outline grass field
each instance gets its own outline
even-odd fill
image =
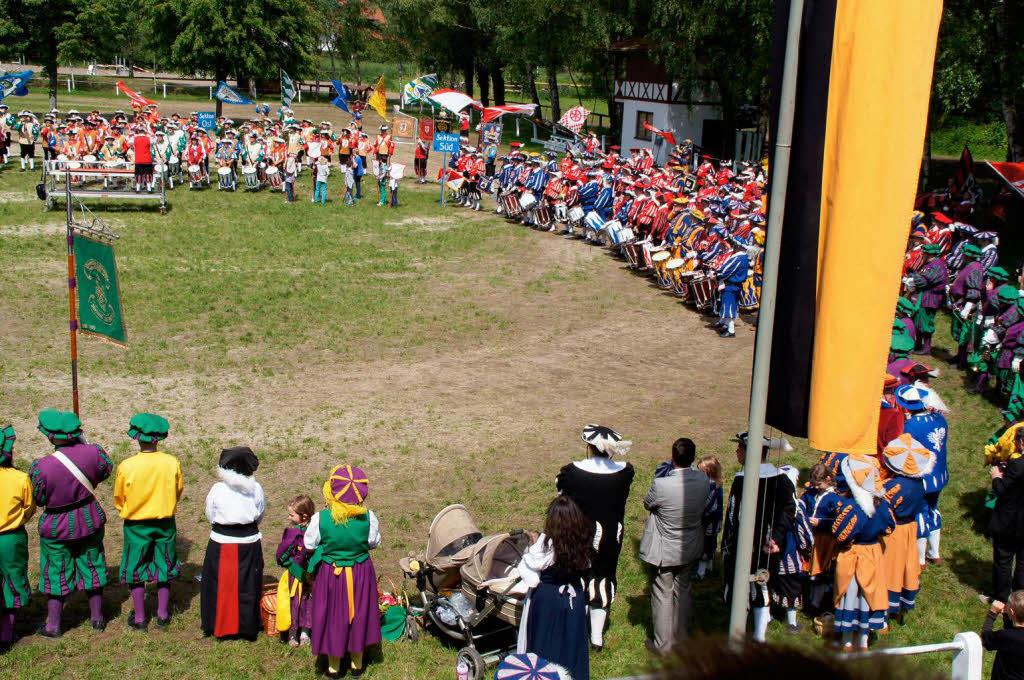
[[[643,643],[650,622],[645,573],[635,556],[645,514],[639,501],[676,436],[693,436],[701,453],[715,452],[735,471],[730,435],[745,427],[753,328],[742,323],[736,340],[722,341],[704,327],[704,319],[598,248],[508,224],[492,215],[437,206],[437,186],[404,185],[400,209],[377,208],[367,199],[351,209],[340,202],[340,179],[332,177],[327,206],[309,203],[310,177],[302,176],[299,203],[287,206],[280,195],[173,191],[166,217],[142,203],[94,203],[89,206],[118,231],[117,257],[130,338],[126,349],[84,337],[80,342],[82,413],[87,434],[120,461],[134,450],[125,433],[131,414],[145,409],[168,416],[173,429],[164,449],[182,460],[187,488],[177,517],[184,574],[174,586],[175,618],[168,631],[139,635],[123,623],[131,604],[123,587],[109,587],[105,609],[113,621],[102,635],[89,629],[82,597],[71,597],[65,637],[55,644],[31,633],[46,608],[37,596],[18,626],[25,638],[0,659],[0,677],[34,678],[315,677],[312,657],[264,637],[254,644],[205,640],[200,633],[197,583],[208,531],[202,508],[221,447],[248,443],[258,452],[270,510],[262,528],[268,566],[286,520],[285,501],[298,492],[317,498],[324,476],[336,462],[360,464],[371,476],[369,504],[380,517],[385,544],[372,555],[378,571],[402,585],[396,559],[424,547],[431,517],[447,503],[465,502],[485,532],[540,527],[558,468],[583,454],[578,432],[587,421],[613,425],[636,442],[629,458],[638,472],[628,509],[618,599],[612,610],[606,651],[592,658],[593,678],[612,677],[650,667]],[[63,211],[44,213],[32,189],[38,178],[9,166],[0,175],[0,420],[13,422],[19,434],[15,463],[23,470],[49,447],[33,426],[39,408],[70,408]],[[950,449],[951,484],[944,496],[944,565],[926,569],[919,610],[881,643],[893,645],[943,641],[979,626],[985,613],[974,597],[989,584],[990,549],[975,527],[987,480],[979,449],[999,421],[995,406],[963,391],[960,376],[945,371],[937,386],[953,410]],[[434,678],[454,675],[455,646],[427,633],[419,643],[385,644],[366,673],[369,678]],[[720,577],[697,585],[695,629],[715,635],[726,627]],[[111,516],[106,536],[107,558],[115,578],[121,552],[120,519]],[[807,469],[818,457],[801,442],[781,460]],[[769,632],[773,641],[818,646],[813,635],[789,638],[776,623]],[[931,670],[948,671],[948,655],[919,661]],[[97,495],[112,516],[111,486],[102,485]],[[947,326],[940,320],[939,351],[949,350]],[[34,536],[30,559],[31,578],[38,576]],[[93,106],[85,99],[60,106]],[[330,112],[310,107],[311,118]]]

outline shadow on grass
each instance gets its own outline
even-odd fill
[[[987,592],[991,584],[991,574],[992,567],[991,562],[979,558],[966,549],[959,548],[954,550],[950,562],[950,569],[961,583],[980,592]]]
[[[960,515],[963,520],[970,523],[973,532],[984,535],[986,532],[991,511],[985,507],[985,500],[988,492],[988,488],[979,488],[962,493],[957,500],[961,510]]]

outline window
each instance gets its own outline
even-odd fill
[[[644,127],[644,123],[651,125],[653,125],[653,112],[643,111],[637,111],[636,118],[635,139],[649,141],[653,138],[651,132]]]

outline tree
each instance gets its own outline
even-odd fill
[[[151,20],[154,37],[163,44],[170,46],[168,61],[184,74],[201,73],[211,75],[217,80],[238,79],[254,79],[277,80],[281,68],[297,79],[315,73],[316,65],[313,57],[318,51],[317,43],[322,27],[317,24],[315,10],[308,0],[155,0]],[[216,106],[217,114],[221,115],[222,107],[219,99]]]
[[[23,54],[33,62],[42,65],[43,75],[47,80],[50,108],[57,108],[58,75],[59,60],[72,58],[88,45],[81,41],[76,22],[85,0],[0,0],[0,48],[0,56],[19,57]]]

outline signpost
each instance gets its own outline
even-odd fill
[[[209,131],[216,128],[216,113],[213,111],[199,111],[197,114],[197,121],[200,127]]]
[[[447,176],[447,155],[457,153],[460,147],[460,134],[438,130],[438,124],[440,120],[435,122],[435,130],[433,138],[432,151],[442,153],[442,171],[441,192],[439,201],[443,207],[445,205],[444,192]],[[450,121],[447,127],[450,129]]]

